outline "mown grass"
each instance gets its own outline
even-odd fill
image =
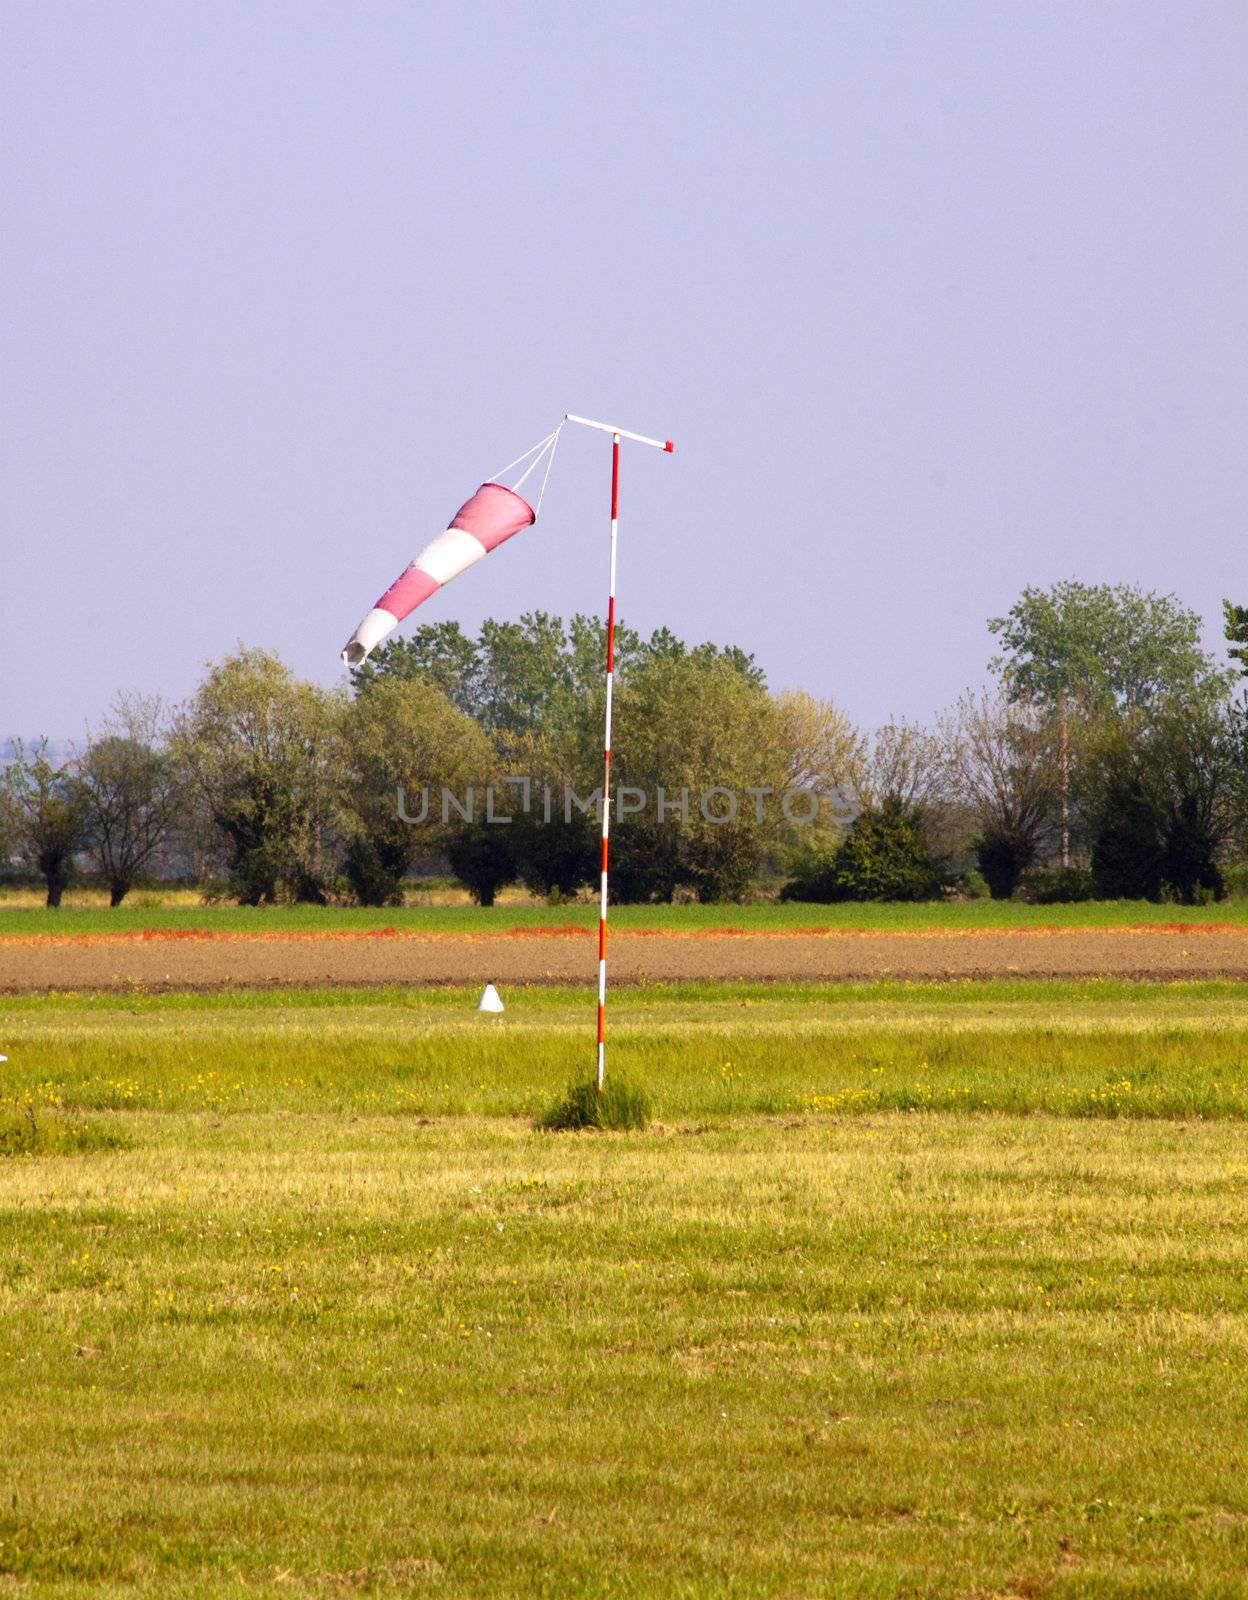
[[[857,904],[832,906],[770,903],[753,905],[620,906],[611,910],[612,925],[621,928],[657,928],[694,931],[720,927],[776,931],[818,928],[897,930],[1045,927],[1107,927],[1138,924],[1229,924],[1248,927],[1248,899],[1195,907],[1157,905],[1150,902],[1113,901],[1047,906],[985,900],[915,904]],[[279,905],[265,908],[127,905],[118,908],[67,906],[51,911],[43,907],[0,907],[0,937],[195,929],[230,932],[301,931],[366,931],[389,927],[425,931],[503,931],[517,927],[566,926],[597,927],[597,902],[550,907],[545,905],[437,906],[373,909]]]
[[[631,991],[614,1005],[607,1072],[626,1067],[655,1095],[660,1122],[645,1134],[548,1134],[533,1119],[592,1059],[592,1007],[579,991],[516,990],[502,1018],[477,1017],[466,990],[24,997],[0,1011],[0,1093],[88,1117],[123,1145],[0,1161],[0,1591],[77,1597],[342,1595],[735,1598],[829,1596],[1228,1597],[1248,1592],[1248,1279],[1242,1239],[1248,1212],[1248,985],[1112,983],[693,987]],[[1151,1092],[1091,1098],[1126,1075]]]
[[[0,1166],[0,1391],[6,1444],[0,1478],[0,1571],[32,1595],[818,1596],[825,1595],[1229,1596],[1242,1593],[1248,1538],[1247,1284],[1241,1247],[1248,1164],[1238,1125],[898,1114],[799,1126],[747,1118],[609,1138],[542,1135],[520,1120],[129,1113],[133,1151]]]
[[[1248,1113],[1248,985],[1225,982],[1154,985],[1094,982],[1061,984],[761,986],[723,984],[621,991],[609,1006],[609,1063],[650,1090],[661,1118],[753,1114],[850,1115],[890,1110],[949,1109],[1084,1116],[1241,1117]],[[509,990],[503,1017],[475,1013],[476,989],[251,992],[236,995],[20,997],[0,1010],[0,1044],[11,1059],[2,1070],[13,1091],[81,1110],[117,1109],[321,1112],[542,1117],[565,1087],[593,1067],[593,998],[580,990],[533,987]]]

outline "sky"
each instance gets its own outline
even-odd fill
[[[1248,98],[1248,8],[1239,0],[817,4],[482,4],[467,0],[214,0],[211,5],[4,0],[0,20],[0,732],[70,738],[104,718],[118,690],[188,697],[208,663],[242,643],[269,648],[322,685],[342,681],[338,652],[362,614],[478,484],[572,411],[676,441],[673,456],[626,445],[621,488],[619,612],[633,626],[740,645],[756,654],[772,685],[830,697],[867,727],[896,714],[924,719],[984,678],[994,644],[985,626],[1028,586],[1074,577],[1174,592],[1203,615],[1214,648],[1222,596],[1248,603]],[[538,524],[426,603],[413,622],[603,610],[607,580],[609,439],[566,430]]]

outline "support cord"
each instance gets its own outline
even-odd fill
[[[561,433],[566,421],[566,417],[553,431],[497,472],[493,473],[486,481],[498,482],[522,462],[528,460],[529,464],[510,488],[517,493],[529,476],[545,461],[545,470],[534,510],[536,516],[543,498]]]

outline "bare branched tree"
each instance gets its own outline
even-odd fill
[[[1011,701],[1002,694],[967,693],[940,724],[955,797],[967,811],[976,831],[974,849],[993,898],[1009,898],[1025,871],[1039,860],[1057,825],[1062,779],[1060,730],[1042,708],[1031,702]]]
[[[913,817],[933,812],[945,806],[948,796],[948,774],[945,753],[940,736],[927,729],[903,719],[887,723],[877,730],[861,751],[854,784],[863,807],[878,808],[891,801]]]

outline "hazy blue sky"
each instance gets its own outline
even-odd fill
[[[620,609],[633,625],[737,642],[757,653],[773,684],[827,693],[868,724],[895,712],[924,717],[981,676],[992,649],[984,618],[1007,608],[1023,585],[1074,575],[1175,590],[1215,627],[1222,594],[1246,600],[1248,5],[1228,3],[963,3],[542,5],[3,0],[0,47],[4,181],[0,731],[76,735],[124,687],[186,696],[204,663],[241,641],[275,648],[301,673],[335,682],[338,648],[379,593],[482,479],[572,410],[676,438],[674,458],[635,448],[624,461]],[[606,581],[607,440],[565,436],[541,523],[429,602],[421,619],[601,609]]]

